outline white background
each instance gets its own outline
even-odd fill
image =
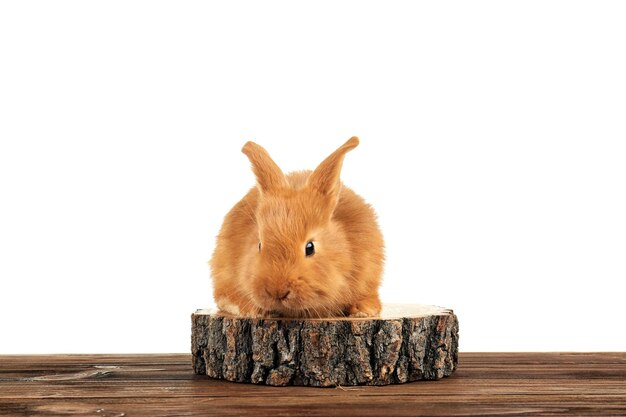
[[[189,352],[190,313],[212,303],[208,261],[224,214],[255,182],[240,148],[247,139],[263,144],[285,171],[313,167],[353,134],[361,138],[361,146],[346,157],[342,179],[376,207],[387,244],[387,266],[381,293],[384,301],[435,304],[453,308],[460,318],[461,351],[626,350],[623,282],[626,277],[626,3],[605,1],[430,2],[359,1],[263,2],[3,1],[0,9],[0,353],[117,352]]]

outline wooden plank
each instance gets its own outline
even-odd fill
[[[235,383],[211,379],[193,373],[190,355],[70,355],[48,356],[0,356],[0,416],[29,415],[153,416],[158,415],[336,415],[434,415],[626,415],[626,353],[500,353],[494,354],[460,353],[458,371],[450,377],[437,381],[427,381],[379,387],[367,386],[333,388],[283,387]]]

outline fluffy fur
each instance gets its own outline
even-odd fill
[[[322,317],[347,315],[358,316],[370,316],[378,314],[381,308],[378,292],[384,259],[383,242],[374,211],[363,199],[340,182],[340,172],[345,154],[356,147],[360,141],[354,136],[329,156],[313,171],[301,171],[285,175],[262,147],[250,141],[242,149],[250,161],[258,183],[226,214],[210,264],[212,271],[215,301],[220,309],[232,314],[245,316]],[[307,242],[314,242],[315,253],[309,257],[304,254]]]

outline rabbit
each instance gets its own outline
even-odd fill
[[[299,171],[285,175],[263,147],[253,142],[247,142],[241,150],[249,159],[256,178],[256,185],[225,216],[210,263],[215,301],[220,311],[236,316],[313,318],[349,316],[354,317],[370,317],[380,314],[381,304],[378,293],[384,262],[384,242],[373,208],[361,197],[340,182],[340,173],[345,154],[359,145],[358,137],[352,137],[323,161],[314,171]]]

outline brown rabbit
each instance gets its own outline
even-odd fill
[[[210,264],[212,271],[215,301],[222,311],[241,316],[321,317],[349,315],[361,317],[377,315],[381,308],[378,290],[380,284],[384,258],[384,244],[374,211],[363,199],[340,182],[340,172],[345,154],[359,144],[358,138],[353,137],[329,156],[313,171],[299,171],[285,176],[263,147],[248,141],[241,150],[250,160],[258,184],[226,214]]]

